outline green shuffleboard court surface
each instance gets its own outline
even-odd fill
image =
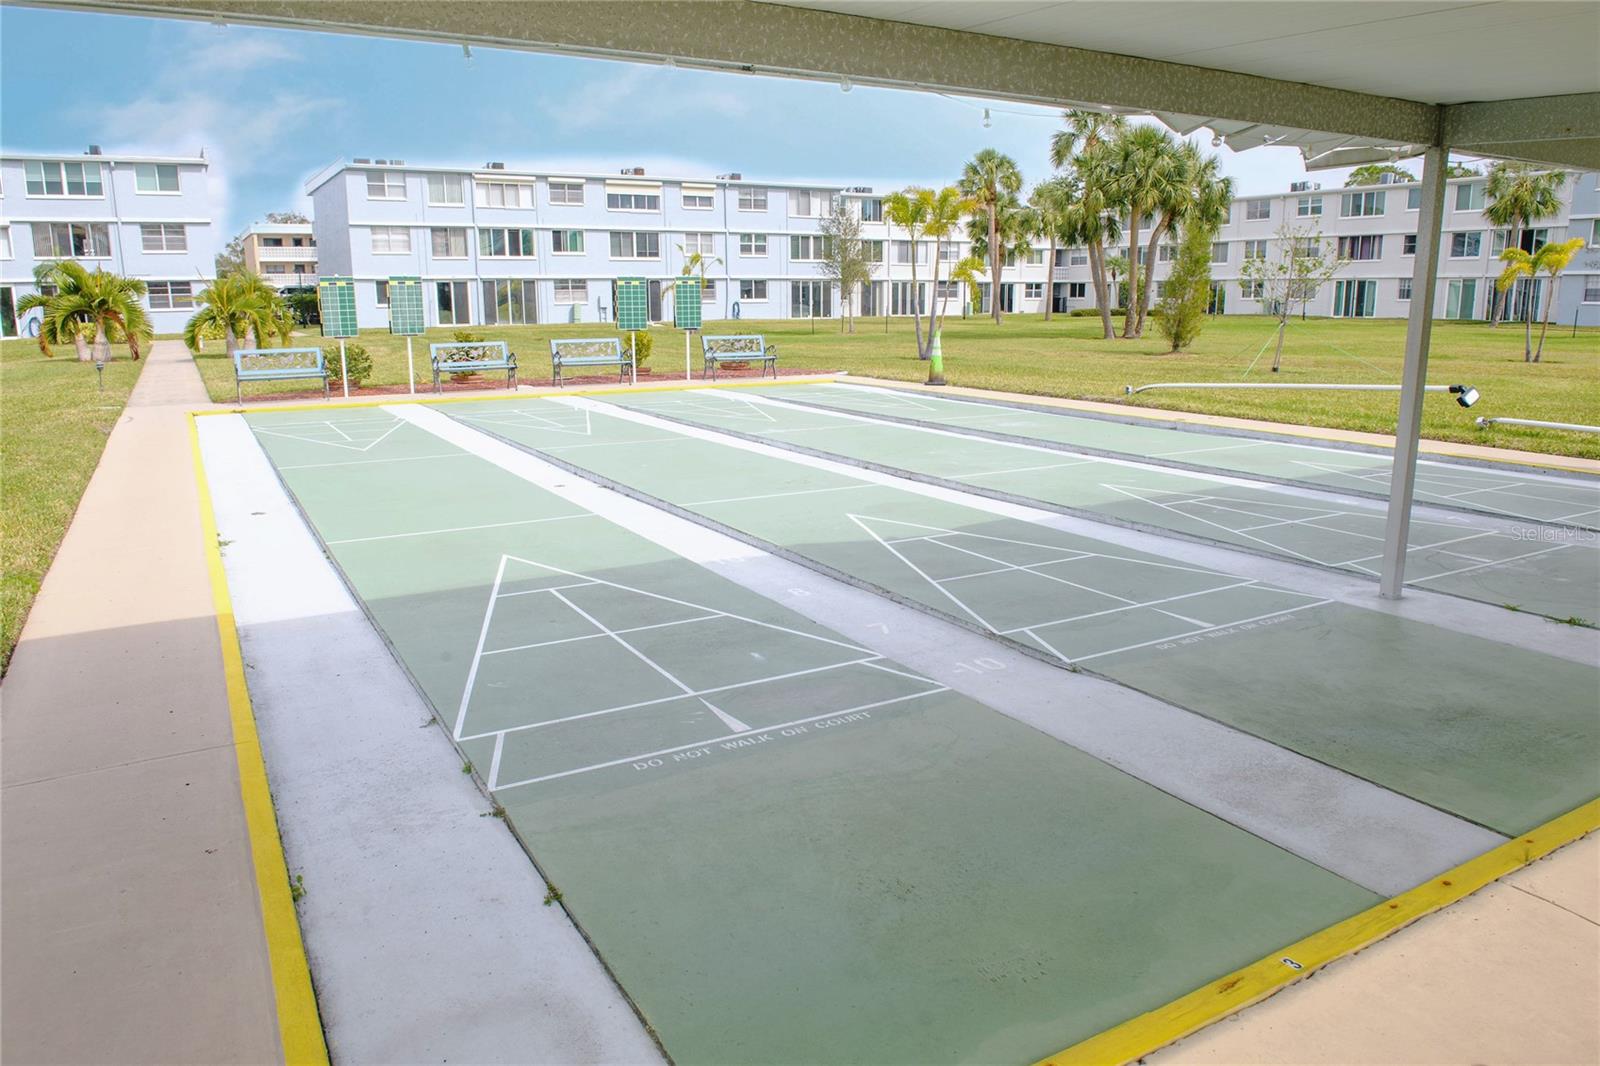
[[[421,335],[425,330],[425,323],[421,279],[417,277],[391,277],[388,282],[389,318],[390,333],[397,335]]]
[[[1147,554],[910,491],[624,419],[593,400],[542,400],[451,405],[449,416],[822,568],[1052,659],[1085,668],[1502,833],[1517,834],[1569,810],[1600,793],[1600,671],[1588,666]]]
[[[914,1062],[1029,1062],[1149,1009],[1378,901],[1372,893],[928,679],[382,410],[255,412],[246,419],[343,575],[624,989],[677,1063]],[[474,418],[523,422],[567,444],[615,444],[638,428],[561,406],[472,405]],[[653,449],[598,448],[648,462]],[[745,459],[722,451],[717,462],[736,469]]]
[[[840,383],[805,388],[802,395],[784,393],[787,398],[864,414],[887,415],[962,430],[1000,434],[1189,466],[1303,483],[1337,491],[1387,497],[1391,468],[1390,455],[1282,438],[1264,438],[1208,429],[1178,428],[1154,423],[1110,418]],[[1425,457],[1418,464],[1416,500],[1419,504],[1468,509],[1544,522],[1562,522],[1594,528],[1600,525],[1600,479],[1551,473],[1501,463],[1492,468]]]
[[[322,336],[338,338],[356,337],[358,332],[354,285],[353,279],[346,277],[323,277],[318,284],[319,308]]]
[[[809,400],[843,391],[832,385],[803,385],[753,391],[701,390],[610,398],[607,402],[699,425],[759,438],[784,447],[803,448],[1067,509],[1087,516],[1215,541],[1252,551],[1356,572],[1377,579],[1386,517],[1383,503],[1361,498],[1333,501],[1285,485],[1256,483],[1149,463],[1021,447],[1014,442],[818,409]],[[1407,584],[1563,619],[1600,620],[1600,542],[1583,530],[1552,530],[1557,539],[1545,540],[1496,518],[1460,512],[1446,521],[1413,518],[1407,568]]]
[[[622,277],[616,281],[616,319],[619,331],[636,331],[645,329],[649,326],[648,313],[648,292],[646,279],[641,277]]]
[[[693,275],[683,275],[674,281],[674,324],[676,328],[684,330],[696,330],[702,327],[702,282],[700,277]]]

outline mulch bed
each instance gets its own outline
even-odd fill
[[[493,391],[506,392],[504,374],[495,375],[465,374],[460,381],[448,379],[442,382],[442,392],[446,394],[463,392],[486,393]],[[323,398],[321,389],[267,393],[245,396],[244,404],[319,401]],[[409,391],[405,384],[352,387],[350,399],[360,399],[408,395]],[[681,374],[657,368],[643,368],[638,375],[639,386],[683,382]],[[563,376],[563,388],[618,384],[618,375]],[[725,363],[718,373],[718,381],[759,378],[764,375],[756,368],[732,369]],[[528,378],[519,376],[518,385],[533,388],[554,387],[551,377]],[[797,368],[780,368],[779,377],[805,376],[831,372],[824,370]],[[418,383],[416,396],[434,395],[431,381]],[[334,401],[344,400],[337,381],[330,384],[330,398]],[[700,383],[699,370],[696,366],[694,381]]]

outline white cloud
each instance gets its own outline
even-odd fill
[[[750,103],[739,94],[704,88],[684,88],[680,79],[667,79],[661,70],[639,65],[605,64],[606,72],[562,92],[559,97],[547,96],[540,101],[539,107],[557,127],[565,131],[588,130],[619,125],[634,129],[640,119],[650,116],[661,118],[686,114],[704,117],[740,118],[750,113]]]

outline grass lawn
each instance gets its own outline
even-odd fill
[[[1158,335],[1128,342],[1102,340],[1098,318],[1013,315],[997,328],[988,319],[948,320],[942,337],[946,375],[951,384],[1382,433],[1393,432],[1398,394],[1251,391],[1158,392],[1125,398],[1123,386],[1163,381],[1342,382],[1398,383],[1403,360],[1404,320],[1309,320],[1290,323],[1281,373],[1270,374],[1272,320],[1249,315],[1210,319],[1190,352],[1169,355]],[[1600,425],[1600,331],[1551,327],[1542,364],[1523,363],[1521,326],[1442,322],[1434,328],[1429,377],[1432,384],[1467,383],[1479,388],[1483,398],[1473,410],[1461,409],[1450,396],[1429,394],[1425,404],[1424,437],[1599,458],[1600,437],[1559,431],[1500,427],[1480,431],[1472,420],[1481,414]],[[707,332],[760,332],[780,345],[783,367],[829,370],[911,381],[925,379],[927,365],[916,360],[911,320],[858,320],[855,334],[840,334],[838,320],[782,321],[707,322]],[[509,343],[520,356],[525,381],[548,375],[548,338],[614,335],[609,323],[551,326],[471,327],[472,332]],[[373,386],[405,383],[404,340],[374,329],[359,337],[374,359]],[[231,367],[218,347],[198,360],[213,399],[230,402],[234,394]],[[673,375],[681,364],[684,337],[669,327],[657,327],[652,365],[658,375]],[[439,328],[415,340],[420,375],[425,375],[427,343],[451,340],[451,328]],[[290,384],[247,386],[247,396],[303,388]],[[318,343],[314,331],[295,337],[296,344]],[[337,358],[337,343],[326,342],[331,356]]]
[[[98,391],[93,364],[80,364],[69,347],[47,360],[32,339],[0,341],[0,499],[0,673],[7,667],[28,611],[144,362],[132,362],[124,346],[116,346],[104,372],[104,392]]]

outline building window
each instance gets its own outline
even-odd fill
[[[1600,218],[1596,218],[1591,225],[1591,231],[1588,242],[1591,247],[1600,246]]]
[[[868,198],[860,201],[860,217],[862,222],[883,222],[883,203],[881,198]]]
[[[146,252],[183,252],[187,250],[186,229],[183,224],[154,223],[156,224],[140,224],[142,250]]]
[[[1087,282],[1069,282],[1067,285],[1067,295],[1069,299],[1078,300],[1086,299],[1087,293]]]
[[[716,301],[717,284],[716,279],[706,278],[702,278],[701,294],[703,303],[712,303]]]
[[[1361,235],[1339,237],[1337,254],[1340,259],[1359,260],[1375,260],[1381,257],[1382,239],[1381,235]]]
[[[584,205],[584,184],[579,181],[553,181],[548,182],[549,192],[549,202],[553,205]]]
[[[1229,259],[1229,242],[1213,242],[1211,252],[1211,261],[1214,263],[1226,263]]]
[[[428,204],[439,206],[459,206],[464,204],[465,181],[461,174],[427,174],[427,182]]]
[[[519,257],[530,258],[536,255],[533,228],[506,228],[479,228],[479,254],[486,257]]]
[[[537,300],[536,281],[522,279],[483,279],[481,283],[482,311],[483,325],[512,324],[530,324],[537,321]]]
[[[1027,265],[1034,266],[1040,266],[1044,265],[1047,249],[1031,248],[1027,256]],[[946,246],[947,252],[953,255],[960,255],[958,246],[951,244]]]
[[[1077,266],[1082,265],[1087,265],[1088,261],[1088,256],[1087,249],[1072,248],[1069,253],[1069,265]]]
[[[367,171],[367,199],[402,200],[406,198],[404,174],[400,172],[380,171]]]
[[[375,283],[375,302],[378,307],[388,307],[389,303],[389,282],[386,280],[377,280]]]
[[[1293,255],[1297,258],[1306,258],[1319,256],[1321,252],[1321,241],[1315,237],[1301,237],[1295,239],[1293,243]]]
[[[1447,319],[1455,319],[1464,320],[1473,318],[1476,292],[1476,279],[1456,279],[1448,282],[1446,304],[1444,316]]]
[[[1369,280],[1338,280],[1335,285],[1333,312],[1334,317],[1372,317],[1374,313],[1376,282]]]
[[[11,236],[11,230],[9,225],[0,225],[0,260],[9,260],[13,258],[13,246]]]
[[[738,210],[743,211],[756,211],[763,212],[768,209],[768,201],[767,190],[763,188],[751,188],[741,187],[738,192],[737,202]]]
[[[1465,211],[1474,210],[1481,211],[1484,205],[1484,193],[1485,185],[1481,183],[1467,183],[1456,186],[1455,209],[1459,211]]]
[[[1450,258],[1476,258],[1481,254],[1482,231],[1469,231],[1451,233],[1451,243]]]
[[[1399,278],[1397,286],[1397,298],[1402,301],[1410,301],[1412,297],[1412,287],[1413,279],[1409,278]]]
[[[1385,194],[1383,190],[1373,190],[1365,192],[1347,193],[1341,197],[1341,217],[1359,217],[1378,216],[1384,214]]]
[[[103,193],[101,170],[99,162],[26,161],[25,166],[25,191],[29,197],[101,197]]]
[[[1028,282],[1024,284],[1024,299],[1042,299],[1043,295],[1044,287],[1042,282]]]
[[[761,302],[768,300],[768,282],[764,280],[741,280],[739,284],[739,300],[746,301]]]
[[[714,193],[710,188],[684,187],[682,194],[682,205],[684,209],[693,210],[710,210],[714,208]]]
[[[475,193],[475,201],[478,206],[492,208],[531,208],[533,204],[533,187],[527,183],[493,182],[478,181],[474,183]]]
[[[176,193],[180,192],[178,168],[175,164],[163,164],[141,163],[135,165],[135,183],[136,191],[143,194],[166,193]]]
[[[587,281],[580,279],[555,279],[554,284],[554,302],[558,304],[580,304],[587,302]]]
[[[467,231],[463,227],[431,228],[431,247],[433,258],[466,258],[468,254]]]
[[[831,284],[819,281],[792,281],[790,285],[791,301],[791,318],[831,317]]]
[[[938,243],[938,257],[940,262],[945,264],[958,263],[962,257],[963,246],[955,241]],[[1039,260],[1035,263],[1031,252],[1029,258],[1030,265],[1042,265],[1043,252],[1038,252]]]
[[[789,214],[793,217],[803,217],[820,218],[830,214],[831,195],[825,192],[809,190],[791,190],[789,194]]]
[[[411,233],[409,227],[395,226],[373,226],[371,230],[371,250],[373,254],[407,254],[411,252]]]
[[[1297,217],[1312,217],[1321,216],[1323,212],[1323,197],[1319,196],[1298,197],[1296,211]]]
[[[276,263],[269,263],[264,265],[264,272],[268,275],[286,275],[288,272],[286,264]]]
[[[148,305],[152,310],[165,309],[185,309],[194,307],[192,283],[185,281],[147,282]]]
[[[1260,240],[1248,240],[1244,242],[1244,259],[1265,259],[1268,251],[1268,240],[1262,239]]]
[[[1408,189],[1407,206],[1407,211],[1415,211],[1420,209],[1421,191],[1421,187],[1413,187]]]
[[[1583,303],[1600,303],[1600,275],[1592,275],[1584,277]]]
[[[1266,199],[1246,200],[1245,220],[1262,220],[1270,218],[1271,201]]]
[[[109,227],[103,223],[64,223],[31,223],[35,258],[110,258]]]
[[[580,230],[552,230],[552,249],[555,254],[579,254],[585,251],[584,232]]]
[[[886,242],[882,240],[866,240],[862,242],[867,262],[875,264],[882,264],[884,260]]]
[[[1158,246],[1158,262],[1165,263],[1173,261],[1176,257],[1177,250],[1175,245],[1167,244],[1164,243]]]
[[[439,325],[462,325],[470,323],[470,305],[468,291],[468,283],[464,281],[436,281],[436,299],[438,311]]]
[[[1417,234],[1403,234],[1402,253],[1403,256],[1414,256],[1416,252],[1417,242]]]
[[[697,254],[708,258],[713,256],[715,251],[714,236],[710,233],[686,233],[683,247],[683,251],[686,257]]]
[[[634,211],[660,211],[660,195],[656,194],[637,192],[624,193],[607,192],[607,208],[611,210]]]
[[[819,235],[790,235],[790,260],[797,262],[814,262],[823,260],[826,256],[826,239]]]
[[[1247,299],[1261,300],[1264,293],[1264,282],[1259,279],[1240,281],[1240,287],[1242,296]]]
[[[610,256],[614,259],[660,259],[659,234],[648,232],[637,232],[615,231],[610,233]]]
[[[767,235],[763,234],[751,234],[747,233],[739,235],[739,255],[744,256],[764,256],[768,254]]]

